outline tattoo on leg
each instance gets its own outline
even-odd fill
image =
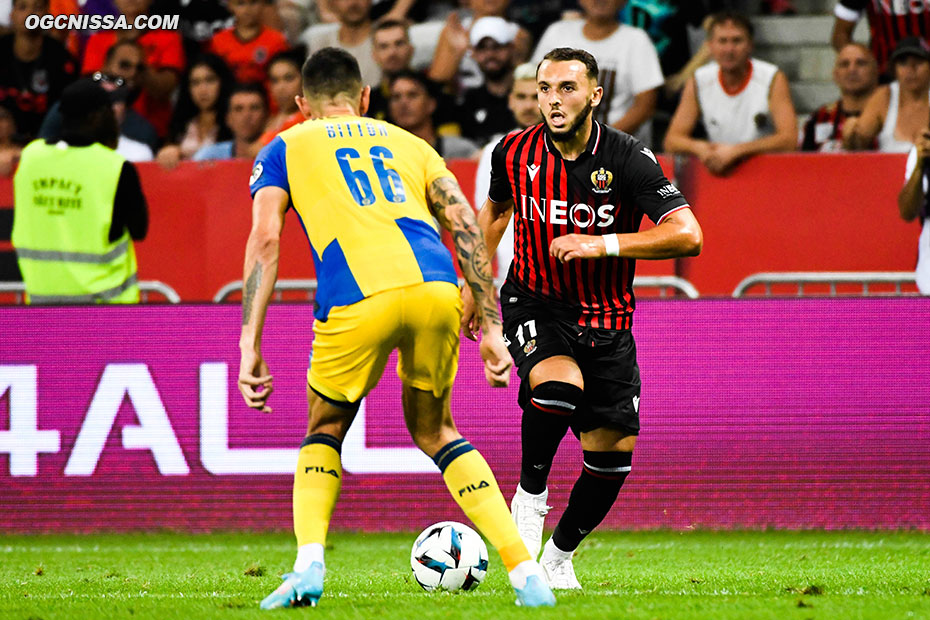
[[[249,321],[252,311],[253,302],[258,289],[261,285],[262,273],[262,264],[256,263],[246,282],[243,294],[242,315],[242,325],[247,325]]]

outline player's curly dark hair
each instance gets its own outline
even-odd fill
[[[537,74],[542,61],[548,60],[553,62],[570,61],[576,60],[585,64],[587,76],[591,79],[597,80],[599,73],[597,62],[593,55],[585,50],[565,47],[561,47],[552,50],[546,54],[537,66]]]
[[[301,72],[304,92],[309,96],[315,97],[334,98],[339,95],[357,96],[362,86],[362,80],[358,62],[348,51],[333,47],[327,47],[319,50],[310,56],[304,64]]]

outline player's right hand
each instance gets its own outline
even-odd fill
[[[499,325],[496,329],[483,333],[480,345],[480,352],[485,365],[485,374],[488,384],[492,387],[507,387],[509,383],[513,360],[504,341]]]
[[[461,292],[462,302],[463,306],[461,324],[461,328],[468,339],[473,341],[477,341],[477,335],[480,329],[481,316],[476,306],[470,287],[467,284],[462,287]]]
[[[247,405],[264,413],[271,413],[272,409],[267,405],[267,401],[273,390],[273,378],[269,373],[269,369],[259,352],[251,350],[242,350],[241,355],[238,382],[239,389]]]

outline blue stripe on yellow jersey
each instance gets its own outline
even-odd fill
[[[423,140],[387,122],[352,116],[339,116],[306,121],[281,133],[258,154],[250,183],[252,196],[262,187],[273,186],[287,191],[310,243],[318,282],[315,317],[324,322],[331,307],[352,304],[378,292],[429,281],[458,282],[450,254],[442,242],[427,203],[427,188],[435,179],[451,175],[438,153]]]

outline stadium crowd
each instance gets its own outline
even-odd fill
[[[724,171],[750,154],[767,151],[875,149],[885,151],[908,151],[926,126],[930,74],[930,53],[923,30],[930,17],[902,19],[895,29],[873,23],[871,49],[850,42],[855,21],[866,12],[872,23],[885,18],[857,0],[838,0],[834,31],[823,35],[838,51],[834,76],[842,97],[815,111],[799,131],[785,73],[753,56],[753,23],[739,14],[723,21],[710,19],[719,10],[748,10],[760,4],[730,0],[545,0],[468,0],[432,2],[421,0],[94,0],[15,0],[0,9],[0,71],[0,174],[11,175],[21,147],[37,137],[54,139],[61,126],[56,104],[64,88],[74,80],[94,76],[124,91],[118,152],[131,161],[157,160],[167,168],[189,159],[252,157],[278,132],[302,120],[293,100],[300,90],[299,68],[307,54],[326,46],[342,47],[355,56],[373,89],[370,116],[390,120],[423,137],[448,158],[476,158],[491,139],[520,125],[508,105],[515,69],[523,61],[537,62],[555,44],[589,48],[600,63],[605,97],[597,118],[638,137],[659,150],[697,154],[713,171]],[[134,16],[160,14],[179,15],[179,30],[85,32],[28,30],[25,19],[31,15],[80,13]],[[733,102],[739,119],[721,132],[717,120],[699,112],[714,104],[721,116],[725,102]],[[765,0],[760,6],[767,13],[793,13],[789,0]],[[252,94],[248,112],[232,104],[247,93]]]

